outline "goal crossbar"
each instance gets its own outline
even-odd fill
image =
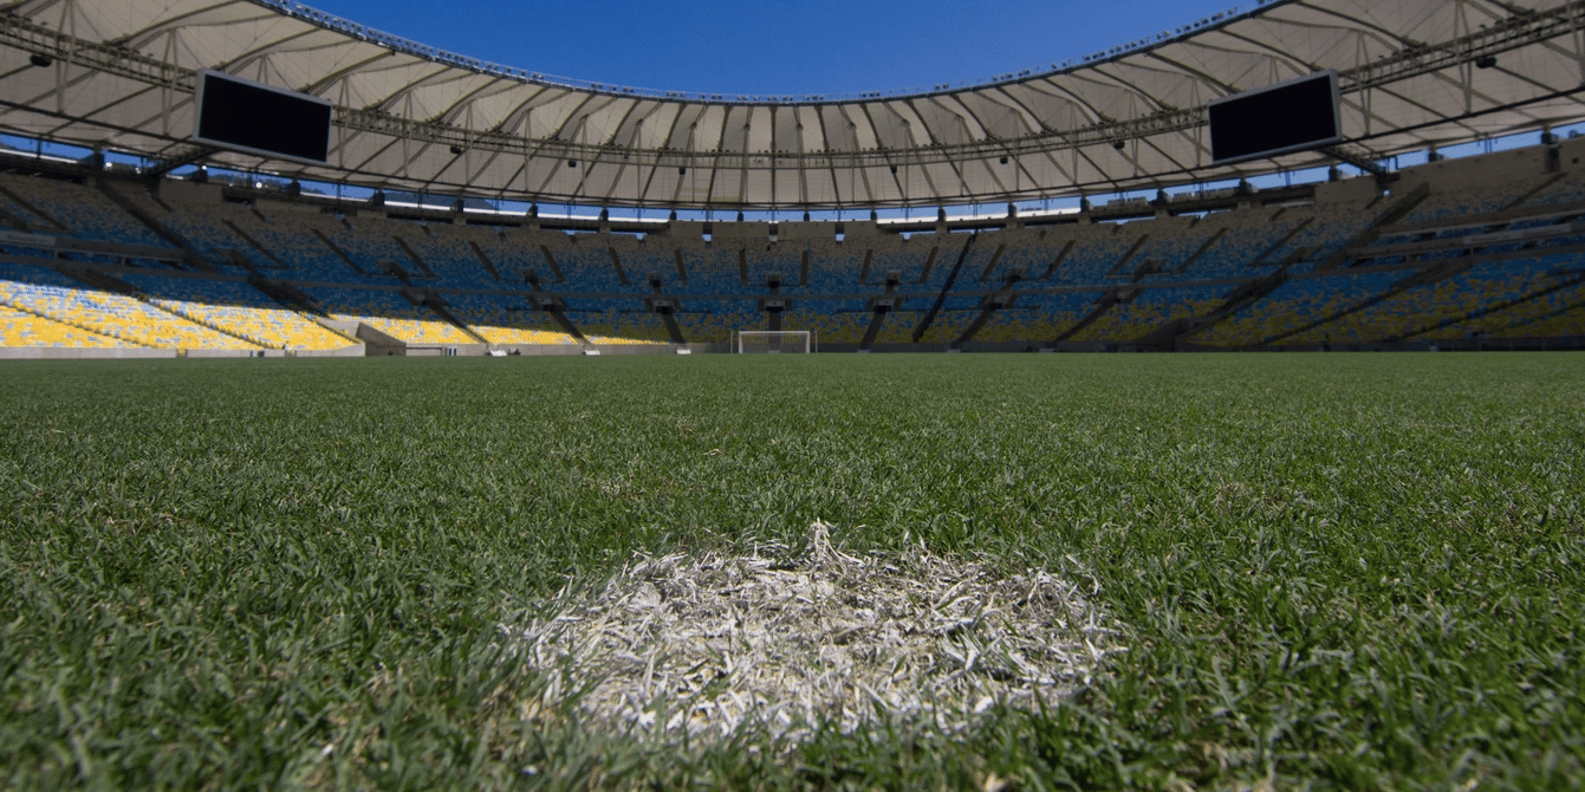
[[[763,330],[740,330],[735,333],[734,353],[743,354],[809,354],[815,350],[813,332],[806,330],[767,331]]]

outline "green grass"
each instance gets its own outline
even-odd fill
[[[0,786],[15,788],[569,788],[588,787],[941,788],[979,785],[991,772],[1026,789],[1275,785],[1324,789],[1579,789],[1585,770],[1585,512],[1585,355],[1555,353],[1484,355],[879,356],[429,360],[6,363],[0,371]],[[570,580],[599,581],[634,553],[736,548],[753,539],[801,542],[814,519],[832,523],[847,549],[899,549],[905,532],[940,552],[988,558],[1012,568],[1047,565],[1081,582],[1128,630],[1128,650],[1093,687],[1040,713],[998,711],[978,730],[949,738],[902,722],[784,747],[752,733],[715,746],[657,744],[587,728],[570,708],[546,713],[526,707],[541,682],[508,659],[501,630]]]

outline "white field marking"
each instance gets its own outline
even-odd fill
[[[531,668],[566,677],[547,686],[541,711],[554,711],[563,691],[581,691],[579,709],[616,730],[645,733],[686,731],[693,736],[726,735],[743,726],[765,727],[774,735],[798,738],[820,723],[835,721],[846,734],[878,716],[930,722],[945,730],[959,730],[997,702],[1033,708],[1038,698],[1052,704],[1088,682],[1107,656],[1120,651],[1118,630],[1079,593],[1079,586],[1037,569],[1013,575],[993,573],[980,564],[935,557],[921,547],[904,557],[862,559],[833,548],[826,523],[813,524],[809,549],[801,558],[779,563],[761,553],[786,547],[758,544],[751,556],[639,556],[595,595],[579,596],[564,588],[528,628],[507,628]]]

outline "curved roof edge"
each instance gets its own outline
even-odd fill
[[[1006,75],[1001,82],[901,96],[821,101],[667,97],[535,82],[533,74],[426,47],[284,0],[123,0],[115,3],[9,0],[0,9],[0,132],[131,153],[156,162],[159,172],[201,163],[310,181],[554,203],[719,210],[928,206],[1005,202],[1226,181],[1343,162],[1366,168],[1398,154],[1573,123],[1585,117],[1584,0],[1279,0],[1112,48],[1052,72]],[[196,76],[207,68],[321,98],[333,105],[330,155],[324,164],[305,164],[194,141]],[[1338,73],[1344,145],[1230,164],[1210,157],[1206,106],[1216,99],[1326,69]]]
[[[698,91],[648,88],[574,78],[500,64],[424,44],[291,0],[250,0],[256,4],[336,32],[445,65],[469,69],[484,75],[520,80],[525,83],[573,89],[610,95],[750,105],[843,103],[873,99],[902,99],[925,97],[1008,84],[1066,73],[1174,42],[1208,29],[1223,26],[1292,0],[1255,0],[1254,7],[1236,6],[1173,29],[1053,64],[1044,69],[1029,68],[977,80],[966,80],[930,86],[850,92],[775,94],[745,94],[733,91]]]

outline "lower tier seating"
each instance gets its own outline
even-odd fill
[[[130,295],[84,288],[51,271],[40,268],[12,266],[0,271],[0,302],[35,315],[101,335],[115,338],[134,346],[179,349],[262,349],[259,344],[202,325]]]
[[[47,319],[0,303],[0,346],[67,348],[98,348],[113,347],[119,344],[118,339],[68,324]]]

